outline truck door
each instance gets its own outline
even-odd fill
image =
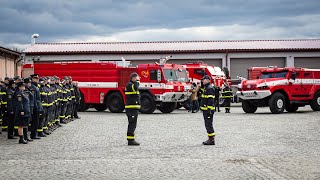
[[[296,72],[296,79],[294,80],[290,78],[289,79],[289,86],[288,88],[291,95],[294,100],[298,100],[300,96],[301,92],[302,84],[301,82],[302,78],[301,80],[302,73],[300,72]]]
[[[313,87],[314,83],[314,79],[313,74],[312,72],[303,72],[302,83],[301,93],[301,97],[305,98],[309,98],[311,95],[311,91]]]

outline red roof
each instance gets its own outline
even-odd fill
[[[167,41],[145,42],[112,42],[90,43],[38,43],[29,47],[24,50],[24,53],[29,54],[64,54],[87,53],[148,53],[171,52],[223,52],[227,51],[231,52],[246,51],[320,51],[320,39],[304,39],[302,40],[244,40],[230,41],[232,40],[224,41]]]

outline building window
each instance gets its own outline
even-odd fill
[[[206,75],[205,70],[203,69],[195,69],[194,72],[194,74],[202,76]]]

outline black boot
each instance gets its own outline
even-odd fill
[[[31,134],[31,139],[41,139],[37,134],[39,133],[34,133],[36,134]]]
[[[46,137],[46,136],[43,132],[39,132],[38,135],[38,137]]]
[[[139,143],[133,139],[130,140],[128,140],[128,145],[131,146],[138,146],[141,144]]]
[[[28,142],[23,138],[25,137],[21,136],[20,135],[19,144],[27,144]]]
[[[208,136],[208,140],[204,142],[203,141],[203,145],[215,145],[215,141],[214,136]]]
[[[42,132],[46,135],[50,135],[51,134],[48,129],[46,129]]]
[[[27,128],[24,128],[23,131],[24,139],[27,141],[31,141],[29,142],[34,141],[28,137],[28,133]]]

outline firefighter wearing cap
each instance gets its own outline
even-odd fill
[[[204,121],[208,136],[208,140],[202,143],[205,145],[215,145],[215,139],[214,141],[215,133],[213,126],[213,117],[215,108],[214,103],[215,93],[214,89],[210,83],[211,82],[211,78],[209,76],[205,75],[202,79],[203,84],[204,86],[204,90],[201,99],[201,104],[200,108],[203,112]]]
[[[30,112],[31,114],[29,122],[29,129],[28,127],[24,128],[24,136],[25,140],[29,141],[33,141],[29,138],[27,131],[28,133],[28,128],[31,132],[31,126],[33,119],[32,119],[34,111],[35,105],[35,93],[33,88],[32,90],[31,79],[29,78],[25,78],[27,79],[24,79],[25,88],[24,92],[27,94],[28,94],[29,101],[30,105],[29,104],[30,108]]]
[[[14,136],[14,107],[13,103],[14,91],[14,80],[12,79],[11,78],[8,82],[7,87],[6,96],[5,96],[7,104],[6,107],[6,111],[5,109],[6,114],[5,117],[8,124],[8,139],[17,139]]]
[[[14,121],[15,123],[18,127],[18,133],[20,138],[19,143],[20,144],[27,144],[28,139],[27,135],[27,131],[25,131],[27,128],[30,122],[31,113],[29,96],[30,94],[26,91],[25,90],[25,86],[23,82],[19,82],[18,84],[17,82],[17,87],[15,93],[13,101],[15,113]]]
[[[233,99],[233,94],[231,88],[227,85],[226,85],[222,92],[222,97],[224,100],[225,113],[230,113],[231,101],[232,97]]]
[[[45,133],[48,135],[51,134],[52,127],[51,126],[52,119],[53,107],[52,108],[54,99],[52,91],[50,84],[51,83],[51,79],[50,77],[46,77],[46,89],[48,90],[48,94],[47,96],[48,100],[47,109],[47,115],[46,120],[44,126]]]
[[[46,137],[46,134],[48,134],[48,128],[45,124],[47,120],[48,112],[48,95],[49,91],[46,85],[45,78],[40,78],[39,81],[39,85],[40,85],[39,89],[41,102],[42,110],[39,115],[39,124],[37,130],[39,138],[40,137]]]
[[[60,84],[61,90],[61,109],[59,119],[60,117],[60,123],[65,124],[67,123],[66,118],[66,113],[68,104],[67,93],[66,81],[64,78],[63,80]]]
[[[67,96],[68,103],[67,104],[66,117],[66,121],[69,122],[71,121],[72,107],[72,98],[71,89],[69,76],[68,78],[67,76],[63,79],[65,79],[66,83],[65,87],[67,92],[66,96]]]
[[[41,102],[41,98],[39,88],[40,85],[38,83],[39,79],[39,75],[37,74],[32,74],[34,75],[30,75],[31,79],[31,87],[28,88],[31,89],[34,94],[34,100],[35,102],[32,115],[31,130],[31,138],[34,139],[40,139],[40,137],[38,137],[38,133],[37,131],[39,124],[39,119],[40,113],[44,112],[43,111],[43,108]]]
[[[6,86],[9,82],[9,78],[7,77],[5,77],[4,81],[4,85],[2,85],[0,90],[1,100],[0,99],[1,106],[1,110],[0,114],[1,113],[0,117],[2,117],[2,121],[1,124],[2,130],[7,131],[8,127],[7,116],[6,110],[7,102],[6,98],[7,96],[7,90]]]
[[[56,131],[57,126],[55,122],[56,122],[56,116],[55,118],[57,107],[56,105],[57,101],[57,93],[55,85],[55,79],[56,78],[52,77],[50,79],[50,86],[49,84],[51,99],[51,104],[50,102],[51,108],[50,119],[49,124],[49,128],[52,133],[55,129]]]
[[[70,89],[71,101],[70,114],[71,112],[70,117],[72,121],[74,118],[74,109],[75,111],[74,107],[76,106],[75,102],[76,104],[76,96],[74,87],[73,83],[72,78],[73,77],[69,76],[69,83]]]
[[[74,89],[75,95],[75,104],[73,109],[74,113],[74,115],[73,113],[75,119],[80,119],[80,117],[78,115],[78,109],[80,105],[81,99],[81,95],[80,91],[78,87],[78,82],[73,82]]]
[[[60,124],[60,116],[62,109],[62,100],[63,96],[62,92],[62,88],[60,84],[60,80],[56,75],[55,78],[55,86],[57,94],[56,93],[57,97],[57,104],[56,102],[57,108],[55,117],[56,123],[58,126],[62,126]]]
[[[140,94],[138,89],[140,83],[140,79],[137,73],[132,73],[130,76],[130,83],[129,81],[125,88],[126,102],[125,108],[126,110],[126,114],[128,118],[128,124],[127,135],[128,145],[133,145],[137,146],[141,144],[135,141],[135,131],[137,124],[138,113],[140,108]]]

